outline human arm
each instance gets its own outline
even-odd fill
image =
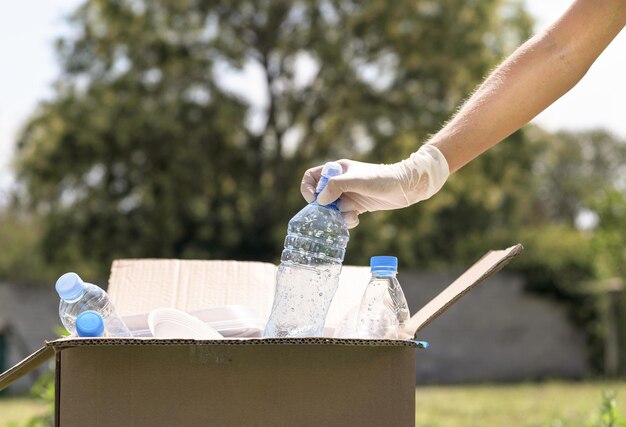
[[[363,212],[403,207],[431,197],[443,184],[449,175],[517,130],[572,88],[584,75],[595,60],[626,24],[626,0],[576,0],[564,14],[546,30],[526,42],[490,74],[450,121],[410,158],[393,165],[373,165],[343,160],[344,175],[332,178],[317,200],[322,204],[329,203],[341,196],[340,206],[350,227],[358,224],[358,215]],[[318,179],[321,168],[313,168],[305,173],[301,188],[302,195],[310,202],[314,197],[314,186]],[[436,171],[435,176],[428,171]]]
[[[582,78],[593,63],[626,24],[626,0],[576,0],[559,19],[543,32],[527,41],[500,65],[496,68],[461,108],[452,120],[430,139],[429,143],[437,147],[447,159],[451,174],[483,152],[495,145],[520,128],[571,89]]]

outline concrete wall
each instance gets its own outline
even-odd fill
[[[34,351],[41,347],[44,341],[56,338],[58,336],[54,330],[55,326],[60,325],[60,321],[58,317],[58,298],[53,286],[46,287],[0,283],[0,324],[4,330],[4,334],[8,336],[8,348],[7,361],[8,367],[12,366]],[[12,393],[26,392],[45,367],[41,367],[36,371],[23,378],[9,387],[8,391]]]
[[[528,380],[548,378],[582,378],[588,373],[584,337],[567,319],[564,307],[552,301],[522,292],[522,280],[516,276],[500,273],[474,289],[422,331],[418,337],[431,343],[430,349],[418,351],[417,384]],[[54,327],[61,324],[58,318],[58,298],[52,286],[44,287],[4,284],[0,283],[0,326],[4,323],[9,325],[9,347],[8,364],[11,366],[41,346],[44,340],[56,337]],[[399,279],[413,313],[452,282],[460,273],[417,274],[401,272]],[[11,387],[12,392],[25,391],[39,374],[35,373]]]
[[[429,342],[432,346],[418,354],[417,373],[417,384],[533,380],[551,378],[581,378],[589,373],[584,336],[568,319],[565,308],[554,301],[523,292],[523,281],[518,277],[501,272],[476,287],[420,332],[418,338]],[[453,281],[459,274],[400,274],[398,277],[413,313]]]

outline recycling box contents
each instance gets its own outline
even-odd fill
[[[62,338],[51,341],[0,376],[0,391],[50,358],[55,357],[55,422],[57,426],[237,426],[413,426],[415,421],[415,382],[416,366],[423,343],[417,341],[420,331],[473,287],[497,271],[523,250],[520,244],[507,249],[489,252],[443,291],[410,318],[404,329],[406,339],[269,338],[251,337],[212,340],[135,338]],[[141,326],[147,312],[160,308],[173,308],[190,313],[214,307],[244,306],[267,321],[273,300],[276,266],[267,263],[224,261],[168,260],[118,260],[113,263],[108,291],[119,315],[124,317],[132,331],[133,322]],[[329,334],[360,298],[369,277],[369,268],[345,266],[342,271],[338,288],[325,324]],[[261,330],[257,320],[247,314],[232,329]]]

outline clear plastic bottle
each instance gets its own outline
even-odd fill
[[[372,276],[365,291],[359,310],[357,321],[357,334],[358,338],[379,339],[398,339],[400,331],[410,316],[408,305],[401,287],[396,277],[398,264],[398,258],[391,256],[373,256],[370,262]]]
[[[77,335],[80,337],[103,337],[105,332],[104,325],[104,319],[100,314],[92,310],[88,310],[78,315],[75,323]]]
[[[113,305],[105,291],[95,285],[89,283],[85,283],[76,273],[71,272],[63,275],[57,280],[55,287],[58,294],[61,299],[59,307],[59,314],[62,324],[72,335],[76,335],[76,319],[82,312],[90,310],[99,313],[104,320],[105,330],[106,336],[113,337],[130,337],[131,333],[125,324],[117,315]]]
[[[264,332],[264,337],[314,337],[323,335],[325,320],[333,297],[337,289],[341,267],[349,237],[348,229],[335,202],[323,207],[314,200],[292,218],[288,225],[288,231],[277,274],[275,295],[272,310]],[[316,196],[324,189],[330,177],[340,175],[343,171],[339,163],[329,162],[324,166],[321,178],[316,189]]]

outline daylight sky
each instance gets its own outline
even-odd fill
[[[59,71],[54,55],[53,42],[60,35],[68,31],[62,18],[79,4],[81,0],[17,0],[0,2],[0,206],[12,181],[10,161],[16,135],[21,126],[37,105],[38,101],[51,96],[50,84]],[[626,97],[626,30],[622,32],[593,66],[586,76],[576,87],[541,114],[533,121],[551,130],[576,130],[597,127],[603,127],[626,139],[626,108],[623,101]],[[535,31],[541,31],[568,7],[570,0],[524,0],[528,10],[537,20]]]

